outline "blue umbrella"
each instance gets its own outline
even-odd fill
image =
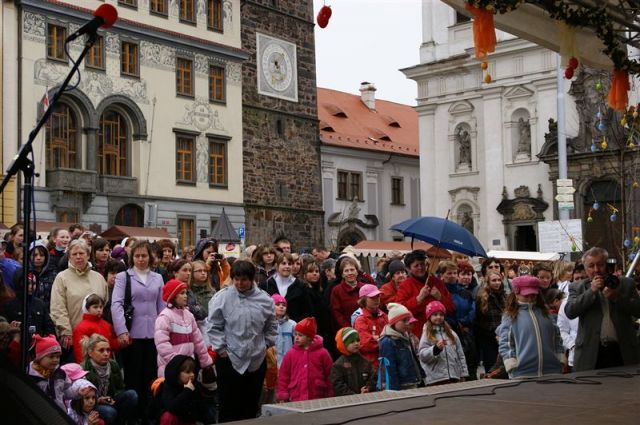
[[[439,247],[448,249],[471,256],[487,257],[485,250],[475,236],[466,229],[456,223],[444,218],[426,216],[406,220],[391,227],[391,229],[402,233],[404,236],[413,238],[427,242]]]

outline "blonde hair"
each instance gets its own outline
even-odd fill
[[[448,260],[442,260],[438,265],[438,273],[442,274],[446,272],[446,271],[453,270],[458,271],[458,265],[454,261]]]
[[[107,338],[100,334],[95,333],[90,336],[84,336],[81,341],[82,353],[85,360],[88,356],[89,352],[93,350],[97,344],[101,342],[105,342],[109,345],[109,342]]]
[[[434,343],[438,341],[437,337],[435,333],[435,327],[428,318],[425,324],[423,333],[426,339]],[[445,320],[443,323],[443,327],[446,334],[450,339],[451,341],[456,342],[456,337],[452,329],[448,323]]]
[[[504,283],[501,274],[493,270],[488,270],[486,273],[485,280],[484,284],[479,289],[476,302],[476,308],[480,310],[484,314],[488,314],[489,297],[491,292],[490,283],[489,283],[492,275],[498,276],[501,280],[501,286],[500,291],[503,292],[504,290]]]
[[[201,260],[195,260],[191,262],[192,268],[191,274],[192,274],[190,281],[190,284],[193,284],[195,275],[194,272],[196,266],[200,266],[204,269],[207,274],[207,279],[206,277],[205,282],[209,290],[213,290],[214,289],[211,284],[211,279],[209,278],[209,274],[210,272],[205,262]],[[199,284],[202,282],[198,282]]]
[[[553,277],[555,282],[562,282],[564,274],[569,273],[567,272],[573,273],[574,267],[575,267],[575,263],[567,261],[558,261],[554,264],[553,271]]]

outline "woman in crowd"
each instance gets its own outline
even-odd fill
[[[271,246],[260,246],[255,251],[253,255],[253,261],[256,266],[256,281],[258,285],[261,285],[276,273],[276,266],[275,262],[277,254],[276,250]]]
[[[351,316],[354,311],[358,309],[359,291],[364,284],[358,281],[358,274],[360,266],[358,261],[348,256],[345,256],[340,258],[338,267],[342,278],[340,282],[332,289],[330,297],[330,306],[333,322],[335,328],[351,327]]]
[[[316,320],[319,335],[323,338],[323,345],[331,352],[335,351],[335,345],[334,338],[332,338],[331,318],[328,304],[323,294],[323,289],[319,266],[314,262],[304,262],[301,271],[303,282],[307,289],[310,298],[313,314]]]
[[[91,262],[94,270],[98,272],[106,279],[107,275],[106,269],[108,260],[109,260],[111,251],[109,243],[106,239],[98,237],[94,239],[91,245],[92,254],[91,255]]]
[[[78,239],[71,242],[68,249],[69,255],[69,268],[57,274],[53,284],[51,296],[50,311],[51,318],[55,324],[62,348],[69,351],[72,346],[72,330],[82,320],[84,299],[87,295],[96,294],[104,300],[108,299],[108,290],[106,281],[101,274],[92,270],[89,264],[90,248],[83,239]],[[83,359],[75,359],[79,362]]]
[[[164,283],[161,275],[150,270],[153,265],[151,246],[147,241],[140,240],[132,246],[129,262],[132,266],[128,270],[117,275],[113,292],[112,309],[113,326],[121,346],[125,372],[125,381],[127,388],[135,390],[139,397],[138,414],[139,418],[145,418],[146,406],[150,395],[149,386],[156,377],[157,367],[156,361],[157,353],[154,341],[155,324],[158,314],[166,307],[162,299],[162,290]],[[126,300],[126,286],[130,287],[131,300]],[[125,316],[126,312],[129,320]],[[133,310],[131,315],[131,306]],[[130,371],[135,373],[126,373]]]
[[[277,293],[285,298],[287,302],[288,316],[297,323],[306,317],[313,316],[313,310],[310,296],[308,290],[299,279],[292,275],[292,269],[293,259],[291,254],[281,254],[276,261],[276,273],[263,284],[259,287],[266,291],[270,296]]]
[[[193,259],[204,261],[207,267],[212,288],[218,291],[223,285],[229,275],[230,269],[230,265],[227,260],[223,255],[218,253],[218,244],[216,240],[212,239],[201,239],[196,246]]]
[[[169,266],[169,274],[168,275],[170,279],[175,279],[183,283],[187,286],[188,309],[194,316],[197,321],[203,321],[206,317],[206,310],[202,308],[202,307],[191,288],[191,282],[193,266],[190,262],[184,259],[176,259]]]
[[[486,282],[479,291],[476,303],[476,310],[475,331],[476,341],[486,373],[493,367],[497,359],[498,353],[498,344],[496,338],[496,329],[500,325],[505,306],[506,298],[502,276],[499,272],[492,270],[488,270],[485,276]]]

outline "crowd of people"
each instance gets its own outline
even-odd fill
[[[353,253],[336,254],[319,245],[306,254],[291,253],[291,243],[283,236],[271,244],[248,247],[238,259],[219,254],[216,240],[204,239],[179,254],[171,240],[152,242],[127,237],[116,246],[76,225],[68,229],[53,229],[48,240],[30,242],[28,269],[24,271],[18,262],[25,239],[20,228],[12,229],[2,247],[0,286],[0,364],[17,371],[21,368],[20,328],[27,326],[32,337],[27,376],[79,425],[139,423],[184,424],[225,422],[257,417],[261,404],[297,401],[386,390],[401,390],[487,378],[516,379],[634,364],[640,360],[638,325],[640,300],[635,282],[607,270],[608,252],[596,247],[585,252],[580,263],[560,261],[518,266],[489,257],[474,265],[467,256],[455,253],[448,259],[429,258],[421,249],[381,259],[373,276],[366,273]],[[29,297],[29,317],[23,317],[22,297]]]

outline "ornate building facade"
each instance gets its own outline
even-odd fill
[[[443,3],[423,0],[423,43],[420,49],[420,65],[401,70],[418,84],[418,107],[420,135],[421,215],[449,216],[473,230],[486,249],[538,251],[537,222],[554,219],[553,203],[554,191],[548,165],[538,157],[544,144],[549,118],[556,118],[556,53],[499,31],[496,52],[490,55],[488,70],[494,81],[485,84],[479,62],[474,58],[472,23]],[[567,114],[567,129],[570,134],[577,131],[575,109],[570,98],[567,103],[570,108]]]
[[[287,236],[296,249],[323,242],[323,220],[320,151],[316,91],[315,52],[313,2],[309,0],[241,0],[242,46],[251,56],[242,66],[243,86],[243,172],[247,243],[269,243],[279,236]]]
[[[36,169],[40,176],[36,179],[35,208],[38,220],[82,223],[104,229],[115,224],[144,227],[160,227],[177,236],[183,246],[193,244],[199,235],[210,233],[223,207],[235,226],[244,225],[242,162],[242,63],[248,56],[241,48],[240,3],[232,0],[106,0],[118,8],[119,19],[111,29],[99,31],[99,38],[80,68],[80,77],[70,80],[75,89],[65,92],[34,145]],[[95,0],[23,0],[13,3],[3,2],[3,56],[4,94],[3,98],[4,158],[11,158],[41,115],[46,91],[50,99],[71,68],[71,60],[79,55],[84,45],[83,36],[71,42],[65,52],[64,39],[91,18],[91,12],[105,2]]]

